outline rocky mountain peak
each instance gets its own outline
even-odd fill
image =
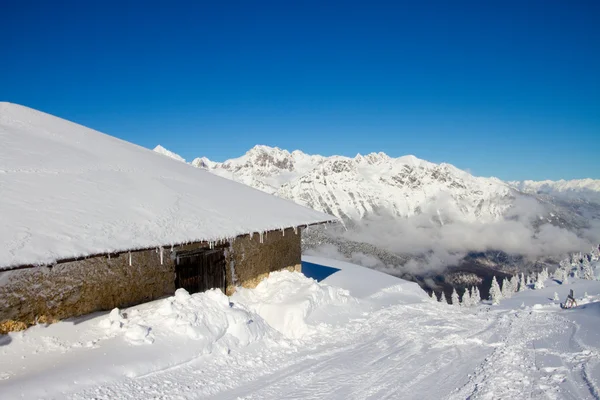
[[[427,210],[441,220],[447,219],[484,222],[501,219],[513,205],[515,197],[524,190],[524,186],[535,187],[533,183],[519,185],[506,183],[496,178],[476,177],[450,164],[444,163],[436,164],[410,155],[394,158],[382,152],[364,155],[358,154],[354,157],[310,155],[298,150],[290,152],[276,147],[257,145],[240,157],[221,162],[214,162],[205,157],[195,159],[191,165],[209,170],[214,173],[297,202],[312,208],[332,214],[346,220],[357,220],[372,216],[383,216],[395,218],[405,218],[423,213]],[[580,186],[591,187],[595,183],[586,181],[570,184],[562,182],[556,184],[567,187]],[[156,151],[177,159],[177,155],[159,146]]]

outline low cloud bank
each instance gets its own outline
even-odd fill
[[[501,219],[483,221],[467,221],[462,219],[460,211],[449,206],[449,202],[433,204],[423,213],[407,218],[385,216],[373,217],[360,221],[355,228],[341,233],[342,237],[352,241],[368,243],[397,254],[408,254],[416,256],[403,266],[406,271],[416,273],[434,270],[440,270],[459,261],[469,252],[480,252],[492,250],[502,251],[509,254],[524,256],[532,260],[543,257],[557,257],[574,251],[589,251],[592,246],[600,241],[600,220],[589,221],[589,227],[576,233],[571,230],[550,224],[546,218],[550,213],[548,206],[530,197],[518,197]],[[355,262],[366,266],[373,267],[374,261],[363,259],[357,255]]]

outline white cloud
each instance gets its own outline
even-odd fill
[[[569,252],[587,250],[600,241],[600,221],[593,221],[590,228],[582,233],[581,238],[571,231],[547,223],[535,228],[532,222],[547,213],[543,205],[534,199],[526,197],[519,197],[504,218],[493,222],[472,222],[461,220],[461,212],[451,207],[452,203],[440,197],[421,214],[402,219],[380,217],[362,221],[356,228],[341,234],[349,240],[368,243],[398,254],[409,254],[417,256],[406,264],[403,269],[412,272],[421,272],[425,269],[436,270],[458,262],[467,252],[497,250],[512,254],[522,255],[532,259],[548,256],[559,256]],[[373,260],[360,259],[360,265],[373,264]]]

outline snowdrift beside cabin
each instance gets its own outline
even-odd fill
[[[346,290],[320,283],[312,279],[308,279],[299,272],[279,271],[270,274],[268,279],[263,280],[253,289],[239,288],[232,297],[233,302],[243,304],[251,311],[259,315],[271,326],[288,338],[302,338],[314,332],[316,328],[308,324],[307,320],[315,309],[327,306],[345,305],[356,301]]]
[[[252,232],[260,232],[329,221],[335,218],[193,167],[132,144],[65,120],[26,107],[0,102],[0,217],[3,227],[0,233],[0,269],[29,264],[37,265],[50,264],[61,259],[198,241],[217,241]]]
[[[245,346],[262,338],[277,336],[276,332],[257,315],[235,306],[224,293],[217,289],[191,295],[184,289],[178,289],[173,296],[151,303],[122,311],[117,308],[113,309],[110,314],[100,321],[99,326],[110,336],[123,336],[126,341],[133,344],[152,344],[157,334],[162,338],[177,335],[196,341],[195,348],[202,354],[207,354],[215,350],[227,351],[234,347]]]

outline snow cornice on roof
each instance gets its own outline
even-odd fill
[[[209,247],[222,247],[227,246],[238,238],[248,236],[252,237],[267,233],[282,231],[286,229],[293,228],[294,230],[307,229],[312,226],[340,223],[340,220],[334,219],[329,221],[317,222],[315,223],[277,229],[261,232],[255,232],[239,235],[236,237],[220,240],[215,243],[207,241],[195,241],[175,244],[171,244],[142,248],[118,250],[114,251],[79,256],[56,260],[52,263],[44,264],[17,265],[0,268],[0,272],[43,267],[51,268],[57,265],[97,257],[116,257],[122,254],[140,252],[163,248],[168,248],[177,249],[178,247],[185,246],[192,244],[203,244]]]
[[[62,260],[188,243],[225,241],[252,232],[263,232],[335,221],[336,218],[215,175],[141,147],[59,118],[21,106],[0,102],[0,220],[3,226],[0,236],[0,271],[22,265],[51,265]]]

